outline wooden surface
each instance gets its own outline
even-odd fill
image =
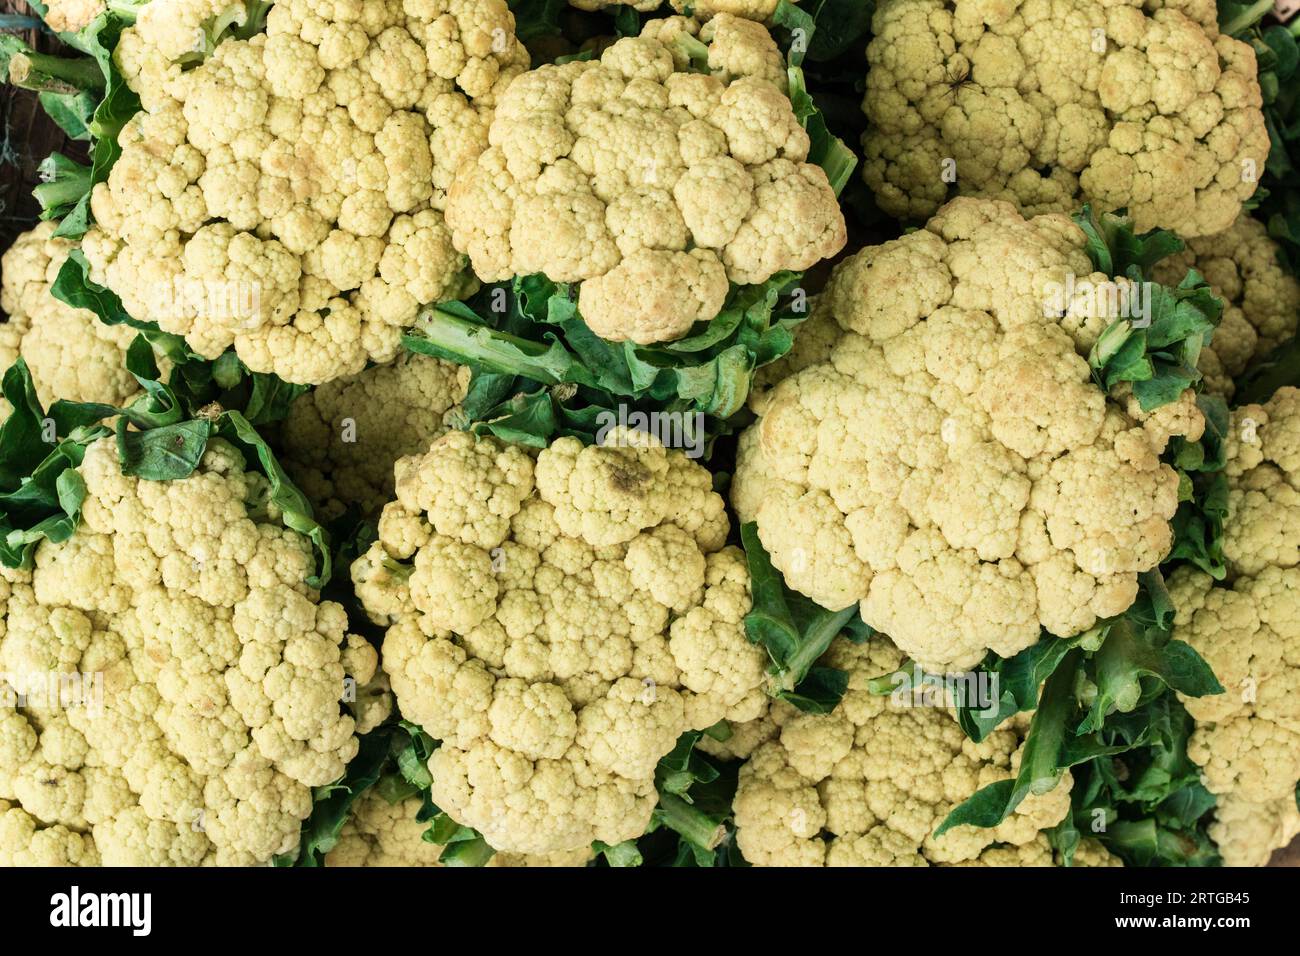
[[[85,158],[85,145],[71,141],[48,119],[40,108],[36,94],[0,84],[0,173],[0,250],[7,248],[15,236],[33,225],[38,218],[39,206],[31,196],[31,190],[38,181],[37,166],[51,152],[60,151],[83,162]],[[1300,866],[1300,837],[1290,847],[1277,851],[1270,866]],[[48,33],[31,31],[22,36],[40,51],[56,51],[62,44]],[[0,14],[30,15],[32,11],[23,0],[0,0]]]

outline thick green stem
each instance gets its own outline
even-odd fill
[[[475,363],[501,373],[520,375],[550,385],[560,384],[564,379],[552,363],[546,360],[552,351],[550,347],[478,325],[435,307],[422,314],[406,340],[409,349],[455,361]]]
[[[1237,15],[1220,24],[1221,31],[1228,36],[1235,36],[1244,30],[1254,25],[1264,16],[1275,7],[1275,0],[1258,0],[1253,5],[1244,9]]]
[[[824,654],[834,640],[858,611],[858,605],[854,604],[847,609],[825,618],[807,633],[806,638],[788,658],[785,663],[785,670],[781,677],[782,689],[792,692],[818,659]]]
[[[658,807],[658,813],[663,823],[689,841],[708,850],[716,849],[725,834],[725,828],[696,807],[675,794],[661,792]]]
[[[21,48],[11,43],[0,43],[0,60],[7,60],[7,74],[9,83],[20,88],[41,92],[74,93],[89,90],[103,90],[106,79],[94,58],[66,58],[40,53],[23,44]]]
[[[701,41],[687,33],[681,33],[675,38],[674,43],[678,50],[689,59],[693,68],[700,71],[708,71],[709,47]]]
[[[47,212],[59,210],[66,206],[75,205],[92,187],[92,170],[59,154],[53,154],[40,164],[39,169],[43,182],[33,189],[33,195]]]

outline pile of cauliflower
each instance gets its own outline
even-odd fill
[[[192,477],[159,484],[122,475],[112,438],[90,445],[77,472],[87,489],[81,528],[72,539],[39,546],[30,571],[4,569],[0,581],[0,865],[254,865],[296,849],[302,822],[312,810],[312,788],[336,781],[358,749],[357,736],[386,719],[392,700],[363,693],[377,672],[376,649],[349,631],[346,612],[303,585],[315,561],[308,539],[282,526],[264,477],[245,468],[242,452],[218,439],[212,442]]]
[[[901,674],[956,675],[1027,651],[1085,660],[1163,574],[1174,609],[1169,635],[1199,653],[1226,692],[1164,701],[1195,724],[1185,754],[1214,803],[1199,822],[1226,864],[1259,866],[1300,832],[1300,380],[1257,402],[1257,371],[1294,369],[1300,289],[1285,231],[1255,217],[1271,145],[1255,48],[1221,32],[1212,0],[878,0],[858,50],[809,49],[804,26],[835,5],[757,0],[568,0],[574,10],[503,0],[48,0],[45,22],[65,37],[113,17],[114,109],[140,102],[111,142],[96,142],[85,209],[22,233],[0,259],[0,359],[8,398],[31,377],[19,414],[0,396],[0,542],[11,567],[0,567],[0,866],[180,866],[577,867],[637,858],[667,835],[679,854],[765,866],[1121,866],[1132,848],[1083,824],[1098,765],[1056,766],[993,827],[944,823],[978,792],[1036,766],[1032,710],[998,718],[977,743],[955,698],[882,683]],[[1167,313],[1152,332],[1130,310],[1154,303],[1138,272],[1099,271],[1095,224],[1173,232],[1181,244],[1148,271],[1154,284],[1218,298],[1217,327],[1187,347],[1173,400],[1146,403],[1140,370],[1110,388],[1102,353],[1124,322],[1130,371],[1185,344]],[[747,406],[689,454],[653,428],[587,425],[612,402],[684,414],[661,396],[721,389],[721,357],[738,344],[747,357]],[[841,200],[821,158],[847,118],[814,109],[856,52],[863,194]],[[418,334],[431,311],[458,319],[481,361]],[[1187,534],[1222,532],[1220,579],[1183,561]],[[548,388],[528,375],[557,357],[597,367]],[[711,844],[674,832],[673,802],[706,818]],[[538,17],[608,25],[600,36],[546,36]],[[209,436],[193,473],[165,480],[195,429]],[[333,577],[318,576],[318,524],[329,530]],[[849,622],[790,652],[811,620]],[[154,343],[158,382],[138,374],[144,342]],[[1082,670],[1068,705],[1088,711]]]

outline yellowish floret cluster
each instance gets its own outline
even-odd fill
[[[1214,0],[1011,0],[989,3],[942,0],[881,0],[874,13],[864,107],[870,126],[864,140],[864,177],[884,211],[901,218],[926,219],[953,193],[1011,201],[1027,214],[1073,212],[1087,201],[1107,211],[1127,209],[1139,233],[1161,226],[1189,238],[1228,230],[1258,186],[1271,147],[1253,47],[1220,33]]]
[[[824,170],[808,162],[811,143],[787,96],[785,64],[775,41],[761,24],[722,13],[705,24],[679,17],[648,22],[639,37],[621,38],[596,60],[544,66],[519,78],[502,96],[490,132],[491,147],[455,178],[446,213],[457,248],[467,251],[477,275],[486,282],[542,272],[555,282],[582,282],[578,303],[588,327],[608,340],[649,344],[682,338],[696,322],[712,320],[722,309],[731,284],[758,284],[785,270],[801,271],[839,252],[847,242],[846,223]],[[708,63],[693,69],[693,50]]]
[[[377,672],[377,652],[348,632],[345,610],[303,585],[315,562],[308,539],[283,527],[263,476],[248,470],[238,449],[214,438],[193,476],[168,482],[145,482],[122,474],[112,438],[90,445],[77,472],[87,487],[82,527],[72,539],[38,546],[31,571],[0,571],[0,865],[254,865],[294,849],[312,804],[312,788],[338,780],[358,748],[356,736],[387,718],[392,699],[361,693]]]
[[[398,461],[395,500],[383,510],[379,540],[351,568],[357,593],[374,620],[387,625],[383,665],[404,715],[441,743],[429,763],[433,801],[457,822],[476,829],[499,851],[541,854],[622,842],[644,832],[656,802],[654,767],[683,733],[728,719],[753,720],[765,706],[765,654],[745,638],[743,621],[751,602],[745,557],[725,543],[729,527],[723,503],[704,468],[639,433],[614,431],[604,445],[584,446],[574,439],[558,439],[534,458],[519,448],[460,432],[449,432],[424,454]]]
[[[1137,594],[1138,574],[1154,567],[1170,552],[1179,476],[1159,458],[1171,435],[1199,439],[1205,423],[1191,395],[1146,415],[1130,397],[1116,402],[1095,386],[1085,354],[1109,321],[1106,301],[1082,296],[1051,316],[1049,288],[1073,276],[1096,283],[1081,230],[1063,215],[1023,219],[1011,204],[965,198],[953,201],[921,230],[859,253],[838,267],[816,311],[834,318],[843,335],[826,335],[826,318],[815,319],[811,352],[830,356],[786,379],[761,399],[762,419],[741,437],[732,501],[743,521],[756,520],[762,543],[790,586],[832,610],[861,602],[862,617],[930,671],[973,667],[991,650],[1007,658],[1038,641],[1041,629],[1068,638],[1129,607]]]
[[[200,64],[184,70],[212,17],[229,6],[222,0],[149,3],[115,49],[116,62],[144,106],[118,136],[123,153],[91,197],[96,226],[83,240],[94,281],[116,292],[132,315],[149,316],[205,357],[215,358],[231,345],[248,368],[297,383],[317,384],[362,371],[370,361],[388,362],[397,354],[402,329],[413,324],[419,305],[460,297],[472,281],[441,214],[454,173],[486,147],[492,108],[510,82],[529,65],[505,0],[406,0],[402,2],[279,0],[270,9],[264,34],[220,42]]]

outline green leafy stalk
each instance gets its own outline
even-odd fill
[[[283,419],[292,400],[305,390],[269,376],[250,374],[234,356],[207,363],[188,352],[178,340],[155,329],[140,334],[127,351],[126,366],[142,389],[142,396],[123,408],[100,404],[57,402],[46,413],[36,395],[29,370],[21,359],[4,375],[4,394],[14,410],[0,427],[0,562],[11,567],[28,567],[40,541],[62,542],[75,533],[86,491],[75,471],[90,444],[115,433],[122,473],[151,481],[177,480],[193,474],[214,436],[230,441],[269,481],[269,501],[277,507],[286,526],[312,540],[318,559],[317,571],[305,582],[312,588],[323,588],[331,575],[331,555],[326,530],[314,519],[309,502],[290,480],[256,426]],[[165,380],[160,374],[154,350],[167,354],[173,368]],[[104,423],[116,418],[114,430]]]
[[[1189,644],[1171,639],[1173,608],[1159,572],[1144,573],[1139,598],[1128,611],[1067,642],[1047,636],[1015,658],[983,667],[1009,682],[1004,687],[999,679],[1001,706],[995,716],[976,714],[969,705],[959,706],[959,722],[973,739],[980,740],[1003,720],[1019,711],[1034,710],[1017,776],[983,788],[952,811],[936,834],[960,825],[997,827],[1027,796],[1051,791],[1067,768],[1093,764],[1149,746],[1153,735],[1145,730],[1154,709],[1166,708],[1174,690],[1193,698],[1225,692],[1208,665]]]
[[[682,735],[671,752],[662,758],[656,768],[655,780],[659,799],[646,835],[638,841],[639,861],[660,860],[666,855],[654,845],[660,842],[656,834],[671,833],[676,841],[666,859],[670,866],[712,867],[733,862],[733,851],[728,839],[732,805],[737,785],[737,767],[733,764],[720,767],[695,748],[704,732],[692,731]]]
[[[1234,0],[1220,0],[1218,12],[1219,25],[1222,32],[1231,36],[1236,36],[1256,24],[1276,7],[1274,0],[1251,0],[1245,3]]]
[[[657,818],[661,824],[675,831],[690,844],[710,853],[716,850],[726,833],[725,825],[682,798],[670,793],[662,793],[656,810]]]
[[[617,868],[638,867],[643,864],[644,859],[635,841],[629,840],[612,846],[599,841],[593,842],[593,851],[601,855],[608,865]]]
[[[1225,401],[1217,396],[1200,395],[1197,401],[1206,423],[1204,436],[1198,442],[1188,442],[1182,438],[1175,438],[1166,457],[1180,474],[1180,505],[1173,521],[1175,543],[1167,562],[1186,561],[1220,581],[1226,577],[1227,567],[1223,547],[1223,533],[1227,512],[1228,482],[1222,470],[1226,461],[1226,440],[1231,418]]]
[[[80,164],[59,153],[53,153],[44,160],[37,169],[41,182],[33,190],[33,194],[42,208],[41,219],[61,219],[75,211],[79,203],[92,186],[93,176],[91,168]]]
[[[811,145],[809,161],[823,168],[837,196],[841,194],[850,181],[859,159],[848,146],[831,132],[824,116],[808,90],[803,68],[805,57],[815,53],[826,56],[842,44],[844,49],[867,28],[862,19],[864,7],[868,10],[873,5],[856,0],[847,5],[839,0],[816,0],[810,9],[804,9],[782,0],[773,16],[774,25],[787,29],[789,36],[786,46],[789,96],[797,118],[809,134]],[[830,43],[819,43],[819,38],[832,38],[832,24],[841,29]],[[866,12],[867,23],[871,14]]]
[[[451,303],[424,310],[411,330],[404,334],[403,343],[408,350],[453,361],[459,361],[503,375],[521,376],[549,386],[574,381],[579,384],[594,384],[594,376],[557,340],[545,345],[492,329],[460,303]]]
[[[859,617],[857,604],[838,611],[827,610],[788,588],[759,539],[756,523],[742,525],[741,536],[750,572],[753,608],[744,621],[747,639],[767,649],[777,696],[808,713],[830,713],[847,690],[847,675],[840,670],[815,665],[835,638],[842,635],[857,643],[869,638],[871,630]]]
[[[1129,219],[1111,214],[1098,215],[1090,205],[1074,218],[1087,236],[1087,250],[1097,270],[1117,280],[1127,280],[1122,300],[1135,310],[1144,302],[1142,319],[1117,318],[1103,331],[1088,358],[1097,384],[1106,392],[1122,383],[1130,383],[1143,411],[1150,411],[1176,401],[1185,391],[1202,381],[1197,367],[1201,350],[1209,343],[1223,313],[1223,303],[1194,269],[1174,289],[1149,281],[1152,266],[1184,248],[1182,241],[1164,229],[1137,235]]]
[[[30,567],[35,549],[42,540],[65,541],[76,531],[86,488],[74,469],[81,464],[87,445],[110,434],[99,422],[117,411],[110,406],[56,402],[47,414],[38,400],[32,378],[23,358],[4,373],[2,384],[4,397],[14,409],[0,426],[0,562],[9,567]]]
[[[744,407],[754,370],[785,355],[793,345],[793,331],[806,317],[808,307],[795,275],[784,272],[761,286],[734,287],[721,313],[680,340],[652,347],[606,342],[589,329],[577,310],[576,289],[535,275],[488,287],[466,303],[453,302],[426,308],[402,340],[408,350],[466,364],[475,370],[481,394],[491,390],[497,404],[520,392],[535,396],[544,386],[573,385],[581,390],[568,397],[569,407],[592,406],[608,409],[639,402],[660,411],[700,412],[719,422],[730,418]],[[478,401],[480,415],[493,406]]]
[[[955,826],[996,827],[1030,794],[1042,794],[1054,789],[1068,764],[1062,763],[1074,683],[1074,666],[1081,652],[1073,649],[1046,681],[1031,728],[1024,745],[1020,767],[1015,777],[986,786],[953,810],[935,832],[937,838]]]
[[[1182,705],[1168,694],[1133,714],[1113,719],[1102,733],[1107,743],[1130,748],[1116,755],[1075,767],[1071,812],[1048,836],[1069,863],[1080,839],[1090,837],[1099,840],[1131,866],[1207,866],[1219,863],[1217,851],[1206,833],[1216,801],[1200,782],[1200,769],[1187,756],[1187,742],[1196,724]]]
[[[125,0],[114,0],[103,13],[77,32],[58,34],[67,45],[86,56],[78,58],[54,58],[67,61],[58,63],[24,54],[36,73],[29,73],[28,82],[42,90],[40,101],[53,120],[73,138],[92,141],[90,175],[66,169],[48,184],[54,188],[37,193],[46,217],[62,219],[55,235],[75,239],[84,234],[90,224],[89,196],[95,185],[104,181],[121,152],[116,139],[124,125],[141,108],[138,96],[130,90],[112,58],[122,29],[134,21],[135,10],[140,4]],[[48,12],[42,3],[31,4],[43,16]],[[19,70],[28,69],[25,61],[17,57]],[[12,76],[15,63],[12,59],[6,69]]]

